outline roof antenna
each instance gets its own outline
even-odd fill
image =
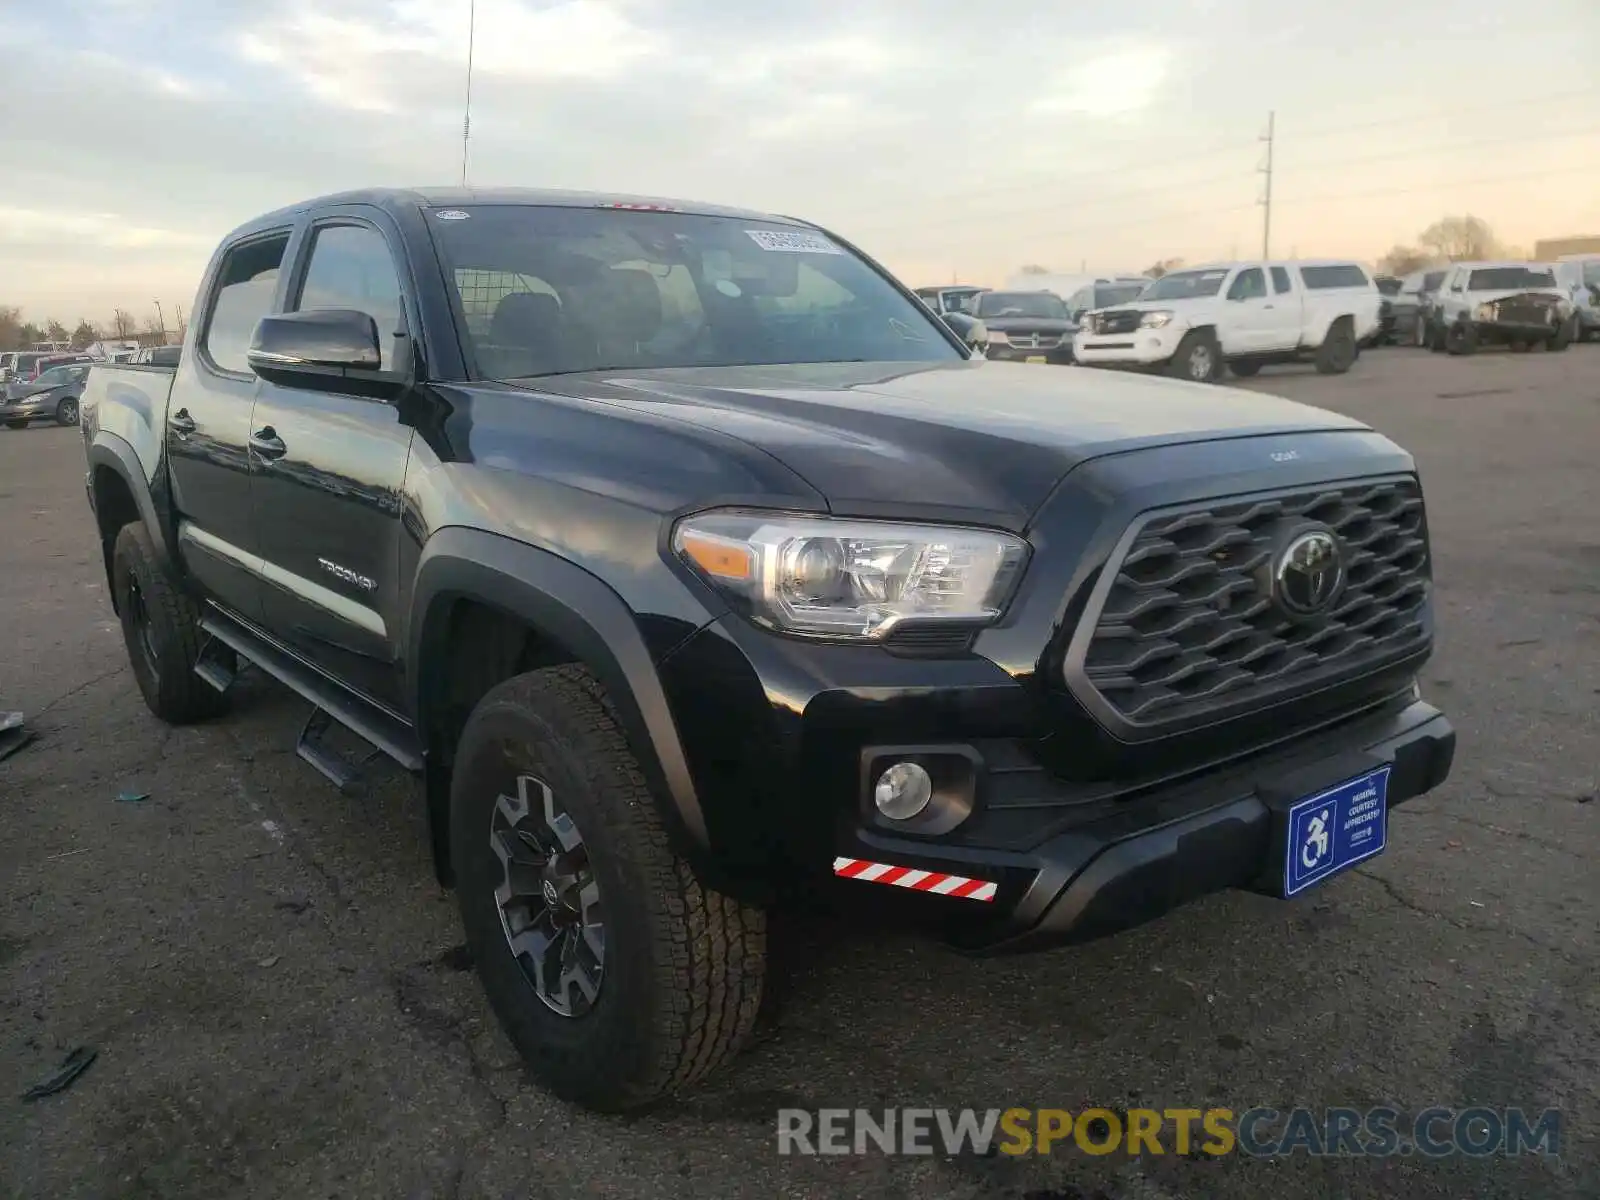
[[[469,0],[469,34],[467,52],[466,84],[463,129],[461,183],[463,188],[467,187],[468,167],[468,156],[470,137],[470,123],[472,76],[475,40],[475,14],[476,0]]]

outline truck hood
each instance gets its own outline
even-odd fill
[[[1007,333],[1038,333],[1053,334],[1076,333],[1079,326],[1068,317],[1030,317],[1010,316],[1011,317],[978,318],[989,331]]]
[[[1364,430],[1368,427],[1344,416],[1249,391],[1075,368],[976,361],[935,364],[849,363],[599,372],[509,381],[511,386],[615,404],[734,436],[776,458],[823,496],[832,510],[860,515],[929,517],[938,512],[1020,529],[1068,471],[1093,458],[1147,447],[1302,431]]]

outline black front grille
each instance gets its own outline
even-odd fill
[[[1143,313],[1138,311],[1120,310],[1101,312],[1096,317],[1096,332],[1103,334],[1119,334],[1133,332],[1138,329]]]
[[[1352,679],[1426,650],[1430,642],[1428,552],[1421,492],[1414,478],[1380,480],[1158,511],[1141,519],[1119,562],[1108,565],[1111,581],[1098,608],[1085,613],[1093,634],[1067,658],[1068,684],[1087,687],[1119,720],[1135,727],[1157,727],[1234,714]],[[1330,609],[1317,617],[1293,619],[1272,598],[1272,571],[1278,553],[1295,532],[1313,525],[1327,526],[1340,540],[1347,582]]]
[[[1496,306],[1495,310],[1497,319],[1507,323],[1542,325],[1553,324],[1553,306],[1545,306],[1523,301],[1502,303]]]

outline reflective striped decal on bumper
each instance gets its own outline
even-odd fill
[[[889,885],[946,896],[993,902],[997,891],[997,883],[948,874],[842,857],[834,860],[834,874],[843,878]]]

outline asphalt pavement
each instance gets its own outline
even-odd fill
[[[1387,853],[1293,903],[1224,893],[1117,939],[1031,957],[972,961],[915,938],[820,915],[780,917],[780,972],[756,1046],[714,1082],[644,1118],[599,1118],[557,1102],[526,1080],[485,1004],[463,952],[454,901],[431,881],[420,802],[410,781],[397,776],[363,800],[342,799],[292,753],[306,706],[283,688],[252,678],[222,721],[168,730],[147,713],[128,670],[84,496],[78,431],[47,426],[0,433],[0,710],[23,710],[37,740],[0,764],[0,1195],[21,1198],[403,1197],[418,1200],[560,1197],[1026,1197],[1030,1200],[1562,1197],[1600,1196],[1600,525],[1600,345],[1566,352],[1450,359],[1400,347],[1367,352],[1345,378],[1272,368],[1248,385],[1365,418],[1417,454],[1428,497],[1438,591],[1439,646],[1423,684],[1461,733],[1454,775],[1441,790],[1395,811]],[[1261,1158],[1110,1154],[783,1157],[775,1151],[778,1108],[1085,1106],[1112,1108],[1485,1107],[1562,1110],[1561,1157]],[[84,1044],[99,1057],[66,1091],[31,1104],[18,1097]]]

